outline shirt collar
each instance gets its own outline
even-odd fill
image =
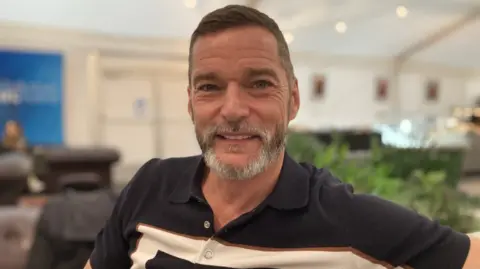
[[[279,178],[273,192],[267,198],[265,202],[270,206],[277,209],[285,210],[296,209],[304,207],[308,204],[310,189],[310,176],[306,169],[292,159],[289,155],[285,153],[284,160]],[[185,168],[185,172],[170,196],[170,201],[174,203],[184,203],[188,202],[192,199],[199,201],[205,201],[201,188],[202,181],[205,173],[205,164],[201,155],[194,158]]]
[[[204,176],[205,170],[205,166],[202,155],[198,155],[191,159],[188,159],[188,163],[185,164],[184,170],[179,179],[174,189],[169,198],[171,202],[176,203],[184,203],[188,202],[193,198],[199,200],[204,199],[202,193],[201,186]]]

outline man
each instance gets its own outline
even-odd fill
[[[138,172],[123,192],[109,221],[99,235],[89,263],[93,269],[186,268],[360,268],[364,269],[377,268],[480,268],[479,241],[441,226],[411,211],[375,197],[354,194],[349,186],[340,182],[327,171],[293,161],[285,152],[285,140],[288,122],[294,119],[299,108],[299,92],[286,42],[276,23],[266,15],[248,7],[232,5],[214,11],[203,18],[191,38],[188,94],[189,100],[188,110],[194,124],[202,156],[149,161]]]

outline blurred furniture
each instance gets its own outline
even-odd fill
[[[106,148],[47,148],[35,151],[35,167],[38,178],[44,182],[46,186],[45,193],[56,193],[61,191],[62,187],[59,181],[62,176],[69,174],[76,173],[89,172],[94,173],[100,176],[102,186],[111,186],[112,167],[120,158],[118,151]]]
[[[478,102],[473,106],[461,106],[453,108],[451,116],[458,123],[457,128],[463,131],[466,135],[469,144],[467,149],[465,155],[462,171],[465,176],[476,176],[480,175],[480,108]]]
[[[352,130],[332,130],[318,131],[311,133],[321,142],[327,145],[332,143],[337,136],[340,140],[340,141],[348,144],[351,151],[370,151],[372,138],[376,138],[380,141],[380,134],[372,131],[366,131],[356,130],[350,129]]]
[[[34,231],[40,211],[38,208],[29,208],[15,207],[0,207],[0,269],[23,269],[25,265],[34,236]]]
[[[20,197],[17,201],[17,206],[22,207],[35,207],[35,208],[44,206],[48,200],[49,196],[41,195],[27,195]]]
[[[30,269],[48,268],[52,269],[69,268],[83,268],[94,247],[94,242],[98,233],[102,229],[110,215],[117,198],[109,188],[102,188],[101,179],[96,173],[73,173],[61,177],[59,181],[63,192],[50,197],[44,207],[35,229],[36,235],[29,253],[28,261],[25,268]]]
[[[27,180],[30,170],[21,163],[25,160],[18,159],[18,164],[15,159],[11,159],[3,160],[0,157],[0,205],[12,205],[16,203],[19,198],[24,192],[28,190]]]
[[[65,191],[71,190],[71,189],[79,191],[91,191],[100,189],[105,186],[102,182],[102,178],[98,174],[90,172],[82,172],[80,173],[73,173],[65,175],[59,178],[59,184],[62,190]]]
[[[1,178],[5,175],[0,175],[0,206],[9,205],[15,205],[23,193],[28,189],[27,180],[26,176],[22,177],[20,176],[16,178]]]
[[[409,118],[405,117],[395,121],[391,121],[387,123],[377,123],[374,128],[378,130],[382,135],[382,142],[386,147],[382,156],[382,160],[392,164],[392,176],[403,178],[407,178],[411,175],[412,171],[419,169],[425,172],[436,171],[444,171],[446,175],[446,182],[455,187],[462,177],[466,163],[472,163],[469,160],[471,152],[469,149],[470,145],[470,140],[460,126],[457,118],[441,116],[436,116],[420,117],[418,116]]]
[[[469,132],[468,136],[470,141],[470,146],[466,152],[465,160],[463,166],[463,170],[464,174],[469,175],[480,175],[480,136],[477,134],[473,132]]]

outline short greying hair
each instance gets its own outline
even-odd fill
[[[278,45],[278,52],[282,65],[288,76],[289,84],[294,77],[294,71],[290,56],[289,48],[282,32],[276,22],[266,14],[261,12],[256,9],[250,7],[239,5],[229,5],[213,11],[204,16],[191,36],[189,50],[189,69],[188,71],[189,83],[191,79],[192,50],[195,43],[199,37],[239,27],[252,26],[257,26],[262,28],[274,35]]]

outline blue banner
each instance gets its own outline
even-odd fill
[[[62,95],[63,87],[63,58],[61,54],[29,52],[17,51],[0,51],[0,126],[2,129],[5,122],[9,120],[14,120],[18,121],[24,130],[28,145],[56,145],[63,144],[63,111],[62,104],[63,99]]]

